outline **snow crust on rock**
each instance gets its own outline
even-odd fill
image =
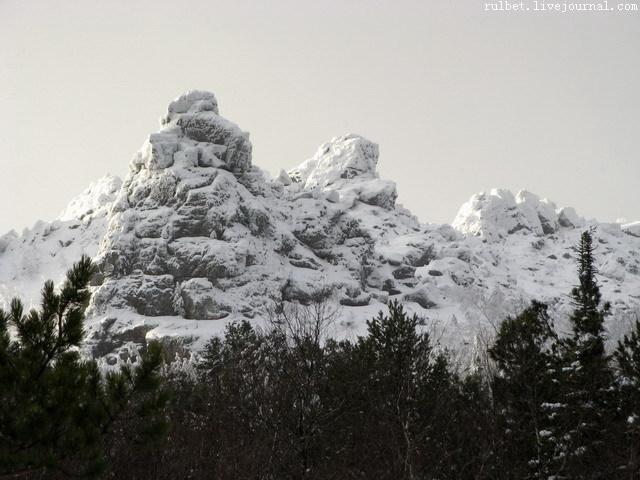
[[[210,111],[219,114],[217,99],[213,93],[205,91],[195,90],[191,90],[172,101],[168,106],[166,115],[161,120],[162,125],[170,123],[179,115],[187,113],[197,113],[205,111]]]
[[[92,184],[81,194],[74,198],[60,215],[58,219],[62,221],[70,221],[76,219],[82,219],[83,216],[90,215],[98,210],[102,209],[112,201],[122,185],[122,181],[119,177],[111,175],[107,175]]]
[[[378,145],[360,136],[353,134],[349,134],[339,137],[334,137],[331,141],[321,145],[314,156],[289,172],[290,176],[298,182],[302,183],[304,188],[325,187],[340,181],[357,177],[372,178],[377,178],[376,168],[379,155]]]
[[[335,137],[320,147],[314,156],[288,172],[289,177],[304,190],[318,189],[325,192],[329,192],[334,203],[340,201],[351,206],[357,201],[393,210],[397,196],[395,182],[380,179],[376,170],[379,156],[379,150],[378,145],[358,135],[348,134],[340,137]]]
[[[622,225],[621,227],[622,231],[628,234],[633,236],[640,237],[640,221],[636,221],[636,222],[627,223]]]
[[[366,331],[366,320],[377,314],[391,298],[403,301],[409,311],[419,314],[446,345],[458,346],[490,331],[499,320],[516,313],[532,299],[546,301],[560,324],[571,307],[567,294],[575,283],[573,249],[584,227],[594,227],[603,296],[613,304],[616,319],[633,316],[640,306],[640,241],[637,224],[588,223],[571,208],[558,209],[552,202],[525,191],[514,195],[506,189],[477,194],[462,206],[452,225],[421,224],[409,211],[396,204],[396,184],[378,177],[378,146],[360,136],[348,135],[332,139],[298,167],[271,179],[253,164],[250,136],[234,123],[221,116],[214,94],[193,90],[170,103],[158,132],[151,134],[131,161],[129,174],[123,182],[108,176],[72,201],[58,221],[37,224],[33,229],[0,237],[0,301],[5,303],[17,292],[34,302],[45,278],[60,279],[82,252],[93,256],[99,268],[89,309],[87,349],[94,355],[125,359],[127,350],[150,339],[161,339],[169,349],[198,351],[210,336],[222,332],[227,322],[244,319],[261,326],[268,321],[275,299],[304,305],[323,295],[337,313],[332,335],[351,338]],[[612,338],[621,326],[609,324]]]
[[[531,233],[540,236],[556,233],[561,227],[568,228],[578,228],[585,225],[585,220],[577,215],[573,208],[564,208],[558,209],[555,204],[547,199],[541,199],[536,195],[525,190],[520,191],[515,196],[509,190],[501,189],[493,189],[488,193],[483,192],[472,196],[460,209],[452,224],[454,228],[465,234],[479,236],[491,241],[501,240],[512,234],[519,232]]]

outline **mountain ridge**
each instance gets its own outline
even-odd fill
[[[378,145],[353,133],[333,138],[301,165],[272,179],[252,163],[252,148],[248,133],[220,115],[216,96],[210,92],[191,91],[170,102],[159,132],[151,134],[130,162],[130,172],[123,181],[107,175],[71,202],[55,222],[38,224],[19,235],[12,233],[0,237],[0,303],[18,293],[35,302],[44,277],[60,280],[69,265],[85,252],[94,258],[99,268],[88,313],[89,347],[94,354],[121,361],[134,346],[154,337],[196,351],[208,337],[221,331],[227,321],[245,319],[260,325],[266,322],[275,297],[293,303],[309,303],[317,291],[325,291],[338,313],[333,335],[352,336],[361,333],[365,322],[392,298],[399,299],[441,333],[443,342],[454,345],[469,342],[534,298],[547,301],[559,319],[569,306],[565,295],[573,284],[572,248],[583,228],[595,228],[604,297],[611,300],[619,318],[635,314],[640,305],[640,233],[636,222],[622,225],[585,220],[570,208],[562,208],[525,190],[516,194],[498,189],[474,195],[461,208],[451,225],[423,224],[397,202],[396,183],[378,177]]]

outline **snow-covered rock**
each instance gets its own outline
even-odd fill
[[[633,236],[640,237],[640,221],[636,221],[636,222],[627,223],[622,225],[621,227],[622,231],[628,234]]]
[[[378,177],[378,145],[354,134],[338,137],[321,146],[313,157],[272,180],[253,164],[250,137],[235,124],[221,116],[214,94],[193,90],[170,103],[159,132],[151,134],[133,158],[125,181],[107,176],[70,203],[60,218],[51,223],[40,222],[19,236],[14,231],[0,238],[0,302],[5,303],[17,293],[33,304],[45,278],[58,281],[83,252],[93,256],[99,268],[88,313],[89,349],[98,356],[155,338],[196,350],[212,335],[221,332],[228,321],[246,319],[259,325],[268,320],[275,301],[309,303],[324,297],[336,310],[335,336],[352,336],[364,332],[366,322],[392,299],[402,300],[408,309],[424,317],[443,342],[455,345],[469,341],[534,299],[548,302],[559,325],[570,307],[567,294],[575,282],[573,249],[584,227],[594,228],[603,295],[614,306],[616,322],[640,309],[640,229],[637,224],[601,224],[583,219],[571,208],[558,209],[553,203],[524,190],[515,195],[505,189],[476,194],[462,206],[452,225],[423,224],[397,203],[396,183]]]
[[[350,134],[340,137],[336,137],[321,146],[313,157],[288,173],[297,182],[303,183],[304,188],[325,187],[343,180],[357,177],[370,178],[377,178],[376,168],[379,154],[378,145],[358,135]]]
[[[470,200],[463,205],[452,223],[453,227],[465,234],[479,236],[490,241],[502,240],[509,235],[519,232],[531,233],[538,236],[556,233],[560,227],[569,228],[578,228],[585,225],[585,221],[577,215],[573,208],[567,208],[557,209],[554,203],[546,199],[541,199],[536,195],[525,190],[521,191],[515,196],[509,190],[499,189],[493,189],[488,194],[483,192],[472,196]]]
[[[397,195],[395,182],[379,179],[376,169],[379,155],[378,145],[360,136],[353,134],[349,134],[340,137],[336,137],[321,146],[313,157],[304,162],[298,167],[288,172],[290,178],[306,190],[319,189],[329,192],[334,192],[346,203],[351,205],[356,201],[361,201],[368,204],[390,209],[394,208]]]
[[[87,215],[91,215],[98,211],[103,210],[112,202],[119,190],[122,184],[122,180],[117,176],[107,175],[96,182],[92,183],[84,192],[72,200],[58,218],[61,221],[65,222],[67,221],[80,220]]]
[[[192,90],[182,95],[170,103],[167,109],[167,114],[161,120],[162,125],[170,124],[177,117],[186,113],[197,113],[206,111],[210,111],[216,114],[219,113],[217,100],[214,94],[206,91]]]

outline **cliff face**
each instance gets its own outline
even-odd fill
[[[572,249],[584,227],[595,227],[604,297],[613,302],[620,318],[635,311],[640,303],[640,241],[633,223],[626,226],[585,221],[571,208],[560,208],[525,191],[515,195],[502,189],[473,196],[460,210],[452,225],[422,224],[397,202],[396,184],[377,176],[378,146],[356,134],[338,137],[321,146],[313,157],[273,180],[252,164],[250,135],[219,114],[217,101],[212,93],[192,91],[170,103],[159,132],[151,134],[130,164],[130,173],[123,182],[108,176],[71,203],[60,219],[50,224],[41,223],[23,235],[9,234],[0,239],[0,300],[6,302],[13,293],[22,292],[30,300],[35,299],[44,277],[59,279],[83,251],[93,256],[100,267],[89,312],[90,347],[96,355],[105,355],[152,337],[170,338],[194,350],[231,320],[246,319],[259,324],[265,321],[275,299],[306,304],[321,295],[338,310],[333,335],[348,336],[360,333],[366,320],[379,311],[390,298],[397,298],[425,319],[445,343],[464,343],[534,298],[549,302],[559,318],[569,307],[567,294],[575,281]]]

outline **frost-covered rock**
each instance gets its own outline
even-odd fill
[[[526,219],[527,223],[534,232],[538,235],[545,234],[545,235],[555,233],[558,228],[558,217],[555,204],[545,199],[541,199],[536,195],[523,189],[516,195],[516,203]]]
[[[199,91],[190,91],[169,104],[166,115],[161,122],[163,126],[162,131],[150,135],[140,151],[136,153],[130,167],[135,172],[139,172],[141,168],[156,170],[171,167],[177,160],[182,167],[196,166],[224,168],[233,172],[243,172],[251,168],[251,154],[252,148],[248,133],[243,131],[235,124],[219,115],[217,100],[212,93]]]
[[[117,279],[108,277],[94,294],[92,302],[99,305],[108,305],[115,308],[132,310],[139,314],[152,317],[161,316],[171,316],[177,313],[173,303],[176,286],[173,276],[166,274],[153,275],[145,273],[139,270],[135,270],[125,277]]]
[[[292,180],[288,173],[283,169],[281,169],[279,175],[278,174],[278,179],[284,186],[288,186],[292,184]]]
[[[640,237],[640,221],[636,221],[636,222],[627,223],[622,225],[621,228],[623,232],[633,236]]]
[[[161,120],[161,125],[167,125],[183,114],[188,113],[196,113],[208,111],[219,114],[217,100],[214,94],[206,91],[192,90],[182,95],[170,103],[167,109],[167,114]]]
[[[558,222],[562,227],[569,228],[577,228],[584,227],[585,223],[584,219],[579,216],[576,212],[574,208],[570,207],[565,207],[560,209],[558,213]]]
[[[452,224],[454,228],[465,234],[479,236],[491,241],[503,240],[506,236],[521,232],[530,233],[540,236],[556,233],[560,227],[569,228],[578,228],[584,226],[585,222],[572,208],[557,209],[554,203],[546,199],[541,199],[536,195],[524,190],[514,196],[510,191],[502,189],[494,189],[487,193],[474,194],[460,209]]]
[[[204,278],[193,278],[186,281],[181,284],[178,292],[179,298],[176,300],[182,309],[182,313],[185,318],[190,319],[218,320],[226,317],[232,312],[232,306],[219,303],[218,299],[223,296],[221,291],[217,290],[210,281]]]
[[[93,183],[81,194],[72,200],[58,218],[59,220],[64,222],[68,221],[79,220],[86,216],[105,209],[113,200],[119,191],[123,181],[118,177],[110,175],[106,175],[105,177]]]
[[[246,134],[234,124],[219,116],[214,94],[196,91],[183,95],[169,105],[161,132],[152,134],[132,160],[130,174],[125,181],[114,204],[109,227],[103,239],[96,259],[99,267],[101,283],[94,296],[90,310],[97,313],[112,308],[130,308],[142,315],[153,316],[183,315],[187,318],[222,318],[219,301],[204,301],[201,297],[208,292],[213,297],[222,283],[243,273],[252,256],[252,237],[260,244],[272,221],[263,203],[249,190],[266,188],[261,177],[251,164],[251,145]],[[211,288],[203,287],[205,280],[211,284]],[[153,293],[145,296],[145,289]]]
[[[272,179],[252,164],[250,136],[221,115],[214,94],[192,90],[169,104],[159,132],[151,134],[133,158],[125,181],[107,176],[71,202],[60,218],[51,223],[40,222],[20,235],[13,232],[0,237],[0,303],[6,304],[12,295],[20,292],[30,304],[36,302],[44,278],[59,280],[83,252],[93,257],[99,269],[92,286],[87,349],[101,357],[117,350],[124,356],[149,339],[159,339],[172,348],[199,349],[210,336],[222,332],[227,321],[248,320],[259,326],[268,320],[276,302],[282,301],[306,305],[323,299],[336,311],[333,335],[351,337],[365,331],[365,321],[384,309],[389,300],[398,299],[439,332],[440,341],[453,345],[471,341],[503,318],[516,313],[533,298],[548,302],[559,327],[570,307],[567,294],[575,282],[573,249],[584,226],[594,227],[603,296],[613,304],[617,320],[640,309],[640,233],[637,224],[588,224],[570,208],[557,209],[552,202],[525,191],[496,190],[475,195],[462,206],[452,225],[422,224],[396,201],[396,184],[378,177],[378,145],[356,135],[340,136],[321,146],[312,158]]]
[[[298,167],[288,172],[291,179],[306,190],[319,189],[331,192],[336,192],[343,202],[350,205],[357,201],[389,209],[394,208],[397,195],[395,182],[379,179],[376,171],[379,154],[378,145],[358,135],[349,134],[340,137],[336,137],[321,146],[313,157],[303,163]]]
[[[378,145],[358,135],[349,134],[344,136],[334,138],[321,146],[313,157],[289,172],[291,177],[302,184],[304,188],[325,187],[340,181],[357,177],[373,179],[377,177],[376,169],[379,153]]]

